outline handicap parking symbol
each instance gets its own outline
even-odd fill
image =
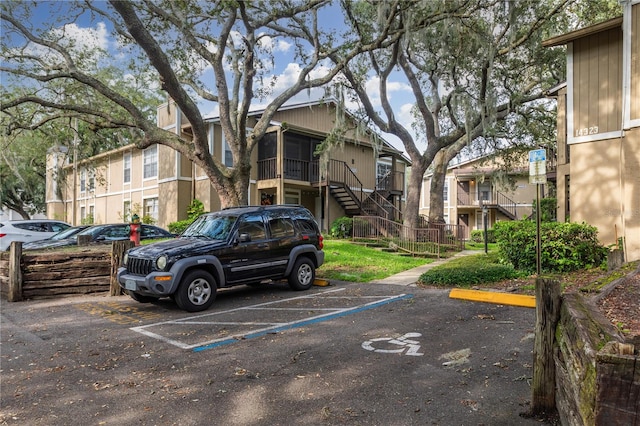
[[[424,353],[419,352],[421,347],[418,340],[411,340],[421,336],[421,333],[410,332],[396,338],[377,338],[366,341],[361,344],[363,349],[379,353],[383,353],[402,354],[412,356],[422,356]]]

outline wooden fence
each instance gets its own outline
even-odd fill
[[[21,243],[12,243],[10,251],[0,253],[0,293],[2,298],[11,302],[27,299],[36,299],[105,292],[111,291],[111,295],[120,294],[120,290],[115,280],[115,273],[125,250],[133,245],[131,241],[115,241],[111,246],[105,245],[88,246],[72,250],[56,251],[23,252]]]

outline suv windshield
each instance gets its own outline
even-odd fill
[[[182,236],[187,237],[204,237],[217,240],[226,240],[233,225],[236,222],[237,216],[228,216],[206,215],[198,218],[185,230]]]

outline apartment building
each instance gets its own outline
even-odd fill
[[[306,206],[315,216],[322,229],[327,230],[336,218],[361,214],[375,214],[395,217],[401,214],[409,159],[389,143],[369,132],[350,130],[345,133],[343,145],[332,147],[326,161],[320,159],[315,150],[333,128],[336,115],[336,105],[332,100],[284,106],[273,117],[272,124],[252,154],[252,165],[248,197],[250,204],[300,204]],[[208,211],[218,211],[221,205],[217,194],[204,172],[181,154],[164,145],[154,145],[144,150],[128,145],[76,163],[65,148],[52,148],[48,156],[47,179],[47,216],[64,219],[71,223],[91,221],[95,223],[128,222],[132,213],[151,218],[161,227],[187,217],[187,208],[194,199],[200,200]],[[157,111],[158,126],[189,140],[190,126],[174,103],[170,102],[160,106]],[[228,166],[233,168],[233,159],[220,127],[218,117],[209,117],[209,151]],[[262,112],[252,111],[248,118],[249,126]],[[67,176],[62,181],[58,176]]]
[[[567,57],[567,82],[550,91],[550,95],[557,97],[558,114],[557,121],[557,187],[558,207],[557,216],[559,221],[585,222],[598,228],[600,242],[605,245],[613,245],[623,240],[626,260],[640,259],[640,0],[622,0],[623,16],[544,41],[543,45],[550,48],[566,47]]]
[[[505,172],[506,167],[500,167],[500,159],[496,157],[483,157],[465,161],[449,166],[445,178],[444,197],[444,219],[447,224],[464,226],[466,238],[470,237],[471,231],[484,229],[484,219],[486,214],[487,227],[491,228],[496,221],[507,220],[519,220],[531,216],[533,204],[536,198],[537,185],[529,183],[529,171],[526,165],[526,159],[514,166],[509,167],[509,171]],[[420,211],[422,215],[428,216],[431,180],[432,174],[424,175],[421,196]],[[547,185],[541,185],[541,196],[545,196],[548,191]]]

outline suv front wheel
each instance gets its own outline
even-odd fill
[[[315,267],[311,260],[306,257],[299,257],[296,261],[288,279],[289,285],[293,290],[307,290],[313,285],[315,278]]]
[[[175,301],[180,308],[189,312],[203,311],[209,308],[215,300],[217,287],[216,282],[212,275],[205,271],[199,270],[195,270],[186,274],[183,278],[174,296]]]

